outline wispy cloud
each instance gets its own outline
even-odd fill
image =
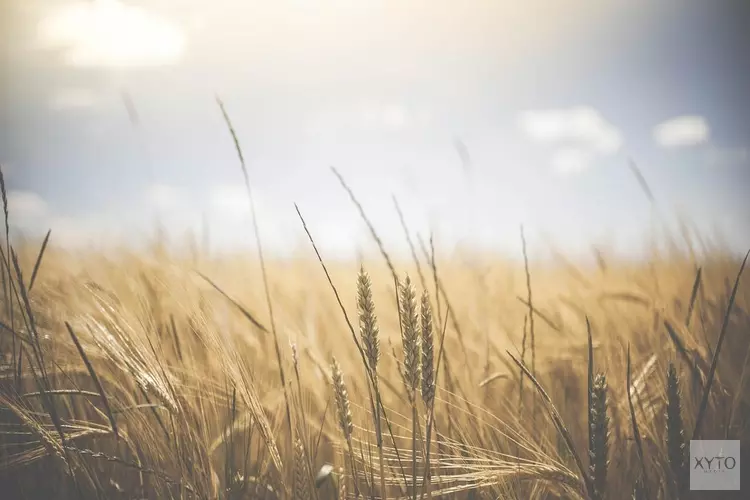
[[[127,5],[117,0],[95,0],[91,2],[68,3],[54,10],[42,19],[38,26],[38,42],[42,48],[62,51],[64,62],[68,65],[90,67],[129,67],[158,66],[176,63],[183,53],[186,43],[185,35],[179,27],[139,6]]]
[[[709,139],[710,133],[710,129],[704,117],[695,115],[685,115],[670,119],[655,126],[653,130],[653,137],[656,143],[665,148],[672,148],[685,147],[697,145],[704,143]]]
[[[599,156],[611,155],[619,151],[623,142],[621,132],[603,117],[599,111],[591,107],[581,106],[562,109],[530,110],[520,113],[518,122],[521,129],[527,136],[538,142],[552,145],[559,148],[552,156],[552,168],[562,173],[572,173],[584,171]]]
[[[541,142],[551,143],[568,142],[577,142],[601,153],[612,153],[617,152],[622,144],[621,134],[616,127],[604,119],[597,109],[589,107],[575,107],[566,109],[534,110],[522,112],[520,116],[520,123],[522,130],[532,138]]]

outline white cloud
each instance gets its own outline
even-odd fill
[[[100,99],[92,89],[71,87],[57,89],[51,96],[49,102],[50,109],[58,111],[73,109],[89,108],[95,106]]]
[[[621,148],[623,141],[620,131],[610,123],[594,108],[582,106],[562,109],[530,110],[520,113],[518,121],[520,128],[527,136],[536,141],[552,145],[558,148],[552,155],[551,166],[557,172],[563,174],[571,174],[583,172],[599,157],[617,153]]]
[[[663,147],[670,148],[682,147],[698,145],[707,141],[710,134],[710,129],[704,117],[693,115],[685,115],[668,120],[654,127],[653,134],[654,140]]]
[[[611,154],[617,152],[622,144],[622,138],[618,129],[604,119],[598,111],[590,107],[573,107],[565,109],[531,110],[522,112],[519,117],[519,124],[521,128],[529,137],[540,142],[549,143],[573,142],[602,154]]]
[[[582,172],[590,166],[594,158],[594,154],[590,151],[580,148],[564,148],[556,151],[552,158],[552,166],[555,171],[561,174],[574,174]]]
[[[151,13],[142,7],[126,5],[116,0],[95,0],[91,2],[70,3],[56,9],[38,24],[38,40],[43,49],[62,50],[64,63],[75,66],[133,67],[166,65],[176,63],[183,53],[186,42],[184,33],[175,25]]]
[[[146,197],[149,204],[158,211],[169,211],[174,210],[180,207],[184,200],[183,194],[179,188],[162,184],[153,184],[146,190]]]
[[[8,208],[10,215],[12,221],[18,218],[24,220],[39,218],[44,216],[47,212],[47,204],[41,196],[31,191],[21,191],[17,190],[7,192],[8,204]]]

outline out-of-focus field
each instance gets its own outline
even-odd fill
[[[394,277],[381,258],[363,262],[370,276],[381,351],[376,373],[367,371],[352,334],[362,343],[357,301],[359,263],[325,262],[351,328],[312,249],[309,259],[266,263],[272,320],[257,259],[250,257],[214,261],[205,256],[180,257],[157,248],[141,253],[70,253],[54,247],[54,235],[36,271],[38,244],[17,247],[17,265],[4,245],[0,402],[0,487],[2,498],[334,498],[339,495],[371,497],[555,498],[692,498],[685,489],[687,468],[680,460],[680,438],[689,444],[707,383],[711,381],[699,437],[706,439],[741,439],[744,453],[750,440],[750,397],[746,375],[750,342],[750,282],[742,277],[729,315],[730,299],[741,262],[714,249],[705,257],[653,255],[650,261],[632,264],[601,254],[597,265],[585,266],[563,261],[529,264],[529,283],[523,265],[490,258],[431,258],[417,250],[420,262],[394,262],[398,278],[408,275],[415,293],[418,338],[422,339],[421,296],[427,290],[432,313],[434,361],[439,359],[433,420],[420,392],[407,390],[409,372],[423,355],[417,342],[406,361],[401,331],[409,328],[409,307],[399,321]],[[667,440],[667,370],[672,362],[679,380],[680,423],[673,418]],[[588,395],[588,347],[586,317],[591,325],[593,372],[606,374],[606,389],[598,378],[594,403]],[[534,372],[559,415],[559,427],[550,415],[552,408],[510,355]],[[379,401],[371,383],[376,379],[382,405],[382,449],[378,449],[372,408]],[[332,356],[338,361],[347,393],[332,381]],[[339,413],[347,399],[354,431],[348,440],[348,415]],[[628,348],[631,362],[631,405],[627,393]],[[605,408],[608,423],[587,411]],[[588,419],[597,424],[590,444]],[[431,471],[428,487],[423,480],[427,462]]]

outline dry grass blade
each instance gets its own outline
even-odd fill
[[[532,293],[531,276],[528,257],[526,240],[523,225],[520,228],[520,235],[522,244],[522,248],[527,296],[528,311],[530,340],[531,358],[531,371],[532,375],[536,376],[536,348],[535,331],[533,297]]]
[[[567,428],[560,414],[547,393],[535,377],[531,373],[527,367],[513,356],[509,351],[505,351],[515,363],[529,378],[546,404],[554,425],[564,440],[569,452],[574,459],[577,467],[579,471],[581,480],[586,492],[590,494],[593,490],[589,476],[577,451],[571,433]]]
[[[100,380],[95,371],[72,327],[67,321],[65,324],[66,328],[77,349],[79,354],[87,369],[92,380],[93,381],[100,396],[112,428],[112,431],[116,439],[119,439],[118,429],[116,421],[105,392]]]
[[[700,266],[697,270],[692,289],[688,309],[686,316],[685,323],[686,327],[690,326],[692,316],[694,308],[697,298],[699,290],[701,285],[702,275],[702,269]]]
[[[0,393],[0,407],[14,414],[25,428],[29,430],[33,436],[35,436],[51,456],[56,456],[67,466],[69,466],[67,456],[64,447],[65,441],[58,442],[51,433],[47,431],[46,427],[40,424],[27,409],[13,400],[7,395]],[[7,458],[3,457],[2,463],[5,465]]]
[[[735,282],[730,295],[726,312],[724,316],[721,328],[711,364],[708,374],[691,439],[695,440],[700,438],[701,427],[705,416],[709,398],[715,375],[722,346],[725,339],[730,318],[735,301],[741,278],[748,259],[750,256],[750,251],[748,251],[745,256],[736,277]]]
[[[229,301],[234,305],[241,314],[257,328],[265,333],[270,333],[270,331],[262,324],[243,306],[237,301],[230,296],[209,278],[198,271],[198,275]]]
[[[493,381],[499,380],[508,379],[509,377],[507,373],[497,372],[490,375],[478,383],[478,387],[482,388],[490,385]]]
[[[290,437],[293,433],[293,429],[290,404],[281,352],[281,348],[275,323],[274,314],[273,303],[271,299],[268,276],[256,213],[254,199],[247,168],[238,138],[222,101],[217,96],[217,102],[219,106],[226,124],[233,139],[240,163],[241,168],[250,205],[253,230],[257,247],[266,302],[269,315],[270,325],[274,340],[274,345],[281,387],[284,397],[286,412],[286,416]]]
[[[9,226],[9,206],[6,188],[5,179],[3,168],[2,164],[0,164],[0,194],[2,198],[5,225],[5,229],[6,243],[8,242]]]
[[[46,381],[46,372],[40,340],[30,300],[28,294],[28,290],[24,283],[23,274],[21,270],[15,250],[11,249],[11,256],[14,269],[16,276],[16,282],[21,301],[20,302],[23,307],[26,314],[21,316],[25,323],[26,329],[30,332],[31,340],[31,344],[34,349],[34,354],[39,367],[42,372],[43,378]]]
[[[679,336],[671,324],[667,319],[663,323],[667,331],[670,338],[674,344],[677,351],[687,364],[692,365],[691,360],[684,343]]]
[[[524,305],[535,315],[552,329],[558,332],[562,332],[562,328],[558,325],[548,316],[543,312],[536,308],[527,300],[521,297],[517,296],[516,299]]]
[[[347,193],[358,211],[361,217],[367,226],[370,233],[377,245],[383,257],[384,258],[393,278],[397,279],[397,273],[394,265],[374,227],[367,216],[363,208],[355,196],[353,192],[336,168],[332,166],[331,170]]]
[[[51,233],[51,230],[48,230],[46,234],[42,244],[39,252],[37,256],[28,287],[29,292],[31,291],[35,282],[38,272],[40,268],[43,257],[48,244]]]
[[[611,300],[615,300],[647,307],[651,306],[651,301],[647,298],[632,292],[624,291],[620,291],[616,292],[604,292],[599,295],[599,301]]]
[[[368,368],[367,355],[364,349],[358,339],[354,328],[350,320],[337,289],[333,282],[326,266],[303,217],[297,205],[295,204],[295,209],[311,244],[318,260],[321,265],[328,282],[335,296],[338,305],[343,315],[351,334],[355,344],[361,356],[362,360],[367,372],[372,376],[371,372]]]
[[[665,319],[663,323],[667,331],[670,338],[674,344],[677,351],[683,360],[690,369],[695,383],[702,383],[702,377],[700,369],[693,358],[691,356],[676,330],[668,320]],[[701,364],[706,362],[701,359]],[[694,351],[695,356],[699,355]]]
[[[454,148],[458,154],[463,170],[466,175],[470,175],[472,168],[472,163],[470,154],[468,148],[464,142],[459,138],[455,137],[453,141]]]
[[[5,307],[5,313],[9,320],[11,331],[15,330],[13,299],[12,300],[13,288],[13,280],[10,261],[9,213],[9,206],[2,163],[0,166],[0,193],[2,201],[4,216],[4,229],[5,249],[0,244],[0,260],[2,260],[2,265],[0,271],[2,277]],[[14,383],[17,387],[20,377],[20,367],[15,366],[22,361],[19,353],[17,363],[15,354],[17,350],[16,341],[16,335],[13,334],[11,340],[12,355],[11,360],[13,371]]]
[[[416,267],[422,288],[427,291],[427,285],[425,277],[422,270],[421,264],[419,260],[408,228],[406,224],[404,216],[397,199],[394,195],[392,199],[402,228],[409,247],[412,259]]]
[[[71,465],[64,448],[67,441],[63,427],[62,421],[55,405],[47,393],[48,389],[48,380],[43,377],[40,379],[33,367],[33,363],[29,360],[28,367],[41,394],[41,398],[43,402],[45,409],[50,417],[57,432],[60,438],[60,442],[63,449],[62,456],[63,454],[70,472],[72,476],[72,465]],[[20,348],[22,352],[26,351],[22,348]],[[26,353],[27,357],[28,359],[28,353]]]
[[[649,186],[645,178],[635,162],[629,158],[628,163],[629,168],[635,177],[641,189],[649,201],[652,205],[656,203],[656,201],[652,191]]]
[[[431,442],[432,430],[435,425],[434,421],[435,403],[436,398],[434,396],[427,411],[426,437],[425,454],[425,461],[427,466],[426,475],[426,480],[424,483],[424,487],[428,496],[428,500],[431,498],[430,483],[432,473],[429,467],[430,463]],[[434,374],[435,386],[436,391],[439,370],[444,353],[444,342],[447,329],[448,315],[446,315],[444,321],[441,332],[440,343]]]
[[[593,410],[592,400],[594,376],[593,357],[593,342],[590,322],[588,316],[586,318],[586,322],[588,345],[587,385],[587,398],[588,420],[588,440],[589,448],[591,448],[593,442],[591,429],[592,423],[592,408]]]

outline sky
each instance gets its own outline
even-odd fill
[[[330,167],[337,168],[390,248],[404,248],[404,238],[393,200],[397,199],[410,230],[451,249],[457,245],[517,254],[521,224],[533,249],[552,243],[567,253],[585,252],[593,245],[634,253],[645,243],[655,211],[628,166],[634,160],[652,190],[661,218],[684,217],[706,235],[718,229],[737,253],[750,248],[750,22],[750,8],[746,1],[642,0],[347,1],[157,0],[4,0],[0,13],[0,154],[15,231],[37,236],[52,228],[52,241],[64,246],[110,245],[147,239],[158,222],[173,239],[193,229],[216,249],[240,249],[253,243],[249,204],[237,155],[216,100],[220,96],[233,123],[246,160],[264,246],[282,254],[305,241],[295,202],[323,251],[348,256],[369,243],[368,231]]]

